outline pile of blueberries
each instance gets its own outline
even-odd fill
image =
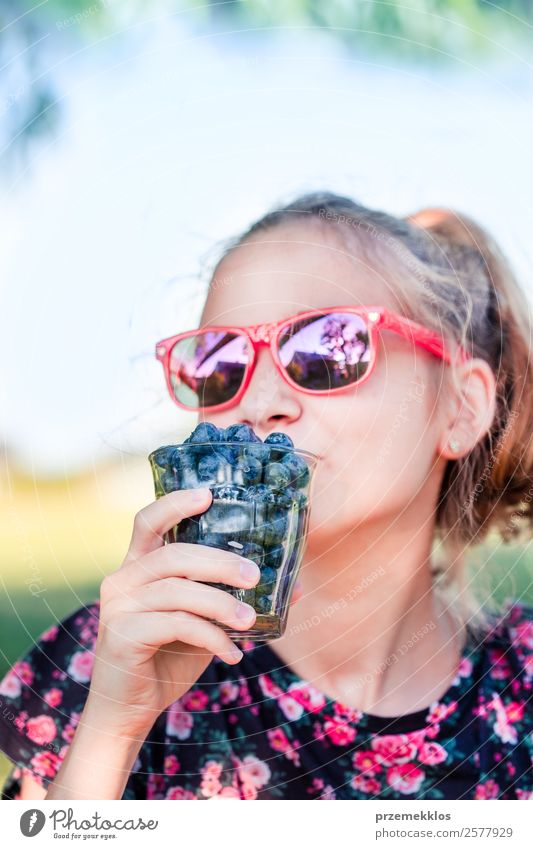
[[[249,591],[221,584],[214,585],[232,593],[253,606],[258,613],[266,614],[283,602],[299,550],[308,512],[307,484],[311,473],[304,457],[297,453],[290,437],[280,432],[271,433],[263,442],[248,425],[234,424],[226,428],[218,428],[210,422],[201,422],[181,445],[169,445],[159,448],[150,455],[158,497],[175,489],[209,486],[214,496],[207,511],[184,519],[164,536],[167,542],[198,543],[233,551],[256,562],[262,572],[259,583]]]

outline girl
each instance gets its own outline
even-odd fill
[[[246,588],[258,583],[259,567],[234,553],[186,543],[163,545],[162,534],[181,519],[208,509],[211,492],[178,491],[151,503],[136,514],[130,546],[122,565],[103,580],[99,600],[51,626],[3,678],[0,747],[15,764],[4,788],[4,798],[91,799],[443,799],[532,799],[532,707],[533,607],[514,597],[499,608],[472,595],[464,563],[466,549],[495,529],[506,541],[532,529],[533,414],[529,306],[503,256],[486,231],[465,215],[431,208],[401,219],[330,193],[313,193],[269,213],[226,247],[214,270],[199,327],[242,327],[224,355],[236,377],[229,386],[212,381],[210,392],[183,392],[169,380],[172,400],[218,426],[249,424],[262,439],[278,430],[318,456],[306,551],[285,634],[275,641],[233,640],[212,620],[246,630],[255,620],[255,611],[205,580]],[[296,317],[288,332],[300,357],[298,367],[274,355],[268,344],[277,322]],[[335,345],[326,349],[318,339],[325,321],[335,328]],[[259,340],[254,362],[247,334]],[[250,382],[243,382],[245,363],[252,369]]]

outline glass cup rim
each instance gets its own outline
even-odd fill
[[[292,453],[303,456],[313,462],[316,466],[321,458],[312,452],[305,449],[261,442],[252,442],[222,441],[218,442],[171,443],[166,444],[155,449],[147,456],[150,460],[162,448],[169,448],[187,450],[191,448],[202,447],[230,446],[234,447],[257,446],[261,446],[269,449]]]

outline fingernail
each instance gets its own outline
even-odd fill
[[[241,660],[243,656],[243,652],[241,650],[237,649],[231,649],[228,654],[231,658],[237,660]]]
[[[244,560],[240,566],[240,572],[242,576],[245,580],[257,580],[260,575],[260,570],[258,566],[252,561],[248,560]]]
[[[241,619],[246,620],[250,619],[255,613],[254,609],[249,605],[243,602],[239,602],[236,606],[236,614],[237,618]]]
[[[209,489],[204,487],[205,488],[195,488],[192,493],[191,497],[194,502],[202,502],[206,499],[207,495],[210,491]]]

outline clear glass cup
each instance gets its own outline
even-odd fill
[[[255,588],[243,589],[222,583],[210,584],[231,593],[234,597],[253,606],[257,614],[253,627],[246,631],[234,630],[222,623],[217,622],[231,637],[259,641],[280,637],[285,631],[291,595],[304,553],[309,520],[311,494],[318,457],[307,451],[259,442],[205,442],[162,446],[151,453],[148,458],[152,468],[156,498],[175,490],[187,488],[209,487],[214,496],[208,510],[183,520],[163,535],[165,543],[182,542],[206,545],[235,552],[256,562],[261,571],[261,578]]]

